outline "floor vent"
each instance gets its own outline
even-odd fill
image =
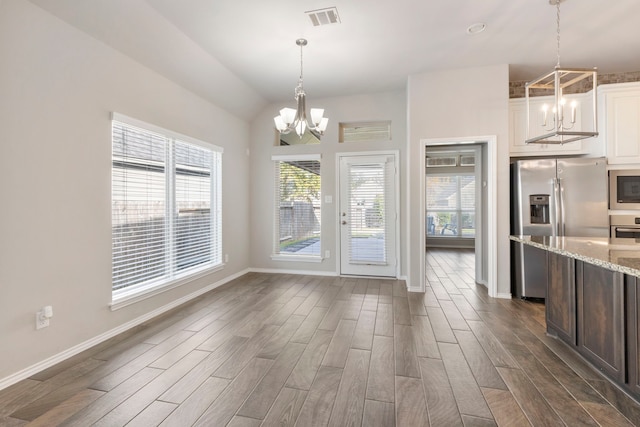
[[[317,26],[341,23],[336,6],[331,8],[327,8],[308,11],[305,12],[309,17],[313,25]]]

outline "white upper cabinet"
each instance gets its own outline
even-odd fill
[[[640,83],[620,83],[622,84],[603,85],[600,89],[600,95],[604,100],[604,124],[603,135],[606,142],[608,164],[640,164]]]
[[[510,153],[511,157],[532,156],[539,156],[581,154],[589,154],[587,147],[583,146],[583,140],[576,141],[564,144],[524,144],[527,137],[527,114],[525,98],[518,98],[509,100],[509,133]],[[531,99],[531,119],[529,123],[529,137],[539,136],[548,132],[543,125],[544,120],[543,105],[552,105],[554,101],[553,95],[543,97],[536,97]],[[580,130],[584,120],[592,121],[592,109],[588,101],[589,97],[574,95],[577,103],[576,108],[576,120],[574,126],[574,130]]]

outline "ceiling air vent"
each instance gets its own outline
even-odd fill
[[[341,23],[336,6],[330,8],[320,9],[308,11],[305,12],[309,17],[313,25],[317,26]]]

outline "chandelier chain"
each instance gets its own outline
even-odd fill
[[[561,0],[556,0],[557,22],[557,66],[559,69],[560,65],[560,6]]]

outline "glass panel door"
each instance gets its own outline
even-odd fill
[[[395,169],[395,158],[391,155],[386,156],[362,156],[342,157],[340,163],[340,214],[339,218],[341,234],[341,274],[384,276],[394,277],[396,273],[396,234]]]

